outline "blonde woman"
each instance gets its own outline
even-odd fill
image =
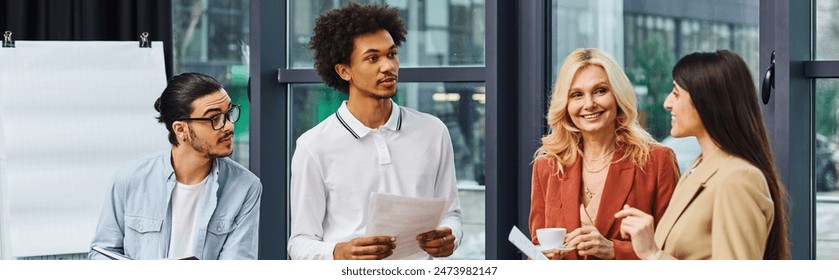
[[[567,56],[558,75],[551,100],[547,120],[550,127],[549,134],[542,138],[542,145],[536,152],[533,169],[531,206],[529,226],[533,241],[538,244],[536,229],[558,227],[567,229],[566,244],[571,250],[545,250],[551,259],[638,259],[629,239],[620,237],[620,222],[613,216],[626,204],[652,214],[658,222],[668,204],[679,176],[674,154],[670,149],[658,144],[638,123],[637,100],[630,82],[613,58],[598,49],[577,49]]]

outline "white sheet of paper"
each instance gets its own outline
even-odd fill
[[[385,259],[400,259],[424,252],[419,246],[416,236],[421,233],[435,229],[439,224],[447,205],[447,200],[442,198],[418,198],[392,195],[388,194],[374,193],[371,198],[370,214],[367,227],[367,235],[387,235],[396,237],[396,247],[391,256]]]
[[[3,198],[3,219],[0,223],[6,244],[6,258],[88,252],[90,244],[107,191],[117,170],[133,161],[169,147],[166,128],[157,122],[153,104],[166,85],[165,65],[162,42],[153,42],[152,48],[139,48],[138,42],[64,41],[16,41],[16,48],[0,48],[0,112],[2,124],[0,128],[0,159],[5,162],[0,166],[0,194]]]
[[[530,258],[534,260],[548,260],[546,256],[532,243],[530,239],[523,234],[516,226],[513,226],[511,230],[509,235],[508,240],[513,244],[523,253]]]

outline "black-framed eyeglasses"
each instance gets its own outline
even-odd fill
[[[210,121],[213,129],[217,131],[223,128],[226,123],[225,119],[226,120],[232,123],[237,122],[240,116],[240,105],[231,105],[231,107],[228,111],[224,113],[220,113],[207,118],[187,118],[179,119],[179,121]]]

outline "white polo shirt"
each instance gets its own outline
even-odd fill
[[[376,192],[406,196],[430,198],[447,198],[450,203],[446,214],[440,225],[451,227],[458,246],[462,238],[462,226],[460,206],[457,192],[453,151],[448,129],[437,117],[408,108],[403,108],[393,103],[391,115],[386,123],[377,129],[371,129],[365,126],[351,114],[345,101],[336,112],[298,138],[291,166],[291,233],[287,249],[292,259],[332,259],[335,244],[365,235],[370,194]],[[431,257],[423,252],[410,258],[427,259]]]

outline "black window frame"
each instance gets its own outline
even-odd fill
[[[522,255],[506,239],[513,224],[527,233],[530,199],[531,161],[540,138],[546,131],[544,120],[551,83],[550,46],[550,0],[526,1],[485,0],[486,46],[485,67],[408,67],[400,69],[402,82],[484,82],[486,86],[486,259],[521,259]],[[789,223],[792,258],[797,259],[815,259],[815,208],[814,157],[814,78],[839,78],[839,60],[814,60],[813,41],[815,0],[804,2],[793,0],[769,0],[760,2],[760,80],[769,66],[771,53],[775,52],[775,86],[768,104],[762,106],[779,172],[790,196]],[[287,69],[287,1],[251,0],[250,74],[251,114],[251,170],[261,178],[264,187],[261,207],[260,236],[260,259],[287,259],[286,245],[288,233],[287,192],[288,166],[287,114],[289,83],[320,83],[313,69]]]

